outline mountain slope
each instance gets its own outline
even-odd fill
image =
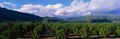
[[[0,8],[0,21],[41,21],[43,19],[40,17],[35,15],[29,14],[24,13],[11,10],[6,9],[4,8]]]
[[[93,22],[120,22],[120,16],[116,15],[92,15],[90,16],[89,17],[92,23]],[[63,18],[65,22],[86,22],[86,21],[88,17],[88,16],[80,16],[82,17],[70,18]]]

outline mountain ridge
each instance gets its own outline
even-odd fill
[[[36,15],[25,13],[11,10],[4,8],[0,8],[0,21],[41,21],[46,17],[41,17]],[[89,17],[92,23],[93,22],[114,22],[112,21],[116,22],[120,22],[120,16],[116,15],[90,15]],[[71,18],[73,17],[66,18],[58,17],[59,16],[55,17],[47,17],[48,21],[51,22],[86,22],[88,16],[86,15],[78,17]]]
[[[41,21],[43,19],[41,17],[31,14],[29,14],[21,12],[11,10],[4,8],[0,8],[0,21]]]

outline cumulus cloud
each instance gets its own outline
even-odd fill
[[[75,0],[71,3],[71,5],[67,7],[57,10],[55,14],[61,16],[65,15],[65,16],[72,16],[73,15],[74,16],[74,14],[77,14],[77,15],[75,15],[75,16],[85,15],[85,14],[88,14],[88,12],[94,13],[95,14],[95,13],[105,13],[105,12],[109,12],[117,9],[120,9],[120,5],[119,2],[120,2],[120,0],[92,0],[88,2],[84,2],[84,0]],[[67,14],[66,14],[67,13]],[[68,14],[69,14],[69,15]],[[71,15],[70,14],[71,14]],[[78,15],[79,14],[79,15]]]
[[[48,5],[44,6],[39,4],[38,5],[28,4],[23,5],[20,9],[17,9],[17,11],[30,13],[33,14],[41,16],[57,16],[70,17],[75,17],[87,14],[92,13],[106,13],[111,11],[118,10],[119,12],[120,8],[120,3],[119,5],[120,0],[92,0],[88,2],[84,2],[84,0],[73,0],[73,2],[70,2],[72,3],[68,6],[63,6],[62,4]]]
[[[40,16],[49,16],[51,17],[56,16],[54,14],[56,10],[60,9],[60,7],[61,9],[63,5],[58,3],[59,4],[52,5],[48,5],[44,6],[39,4],[35,5],[31,4],[27,4],[23,5],[20,9],[17,9],[17,11],[29,13],[34,14]]]
[[[9,8],[16,8],[16,4],[15,4],[8,2],[1,2],[0,5],[0,7],[7,8],[8,8],[9,5]]]
[[[9,2],[3,2],[1,3],[8,6],[12,6],[10,7],[15,8],[16,6],[17,5]]]
[[[88,6],[89,10],[92,10],[98,12],[106,12],[118,9],[120,9],[120,3],[119,5],[120,0],[98,0],[100,1],[96,0],[92,0],[89,4],[89,8]]]
[[[4,7],[5,6],[1,3],[0,2],[0,7]]]

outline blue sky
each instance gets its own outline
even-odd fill
[[[25,4],[39,4],[43,5],[54,4],[60,3],[64,5],[65,6],[71,5],[69,4],[74,0],[0,0],[0,2],[8,2],[16,4],[18,7]]]
[[[88,12],[96,14],[100,14],[98,13],[102,14],[100,13],[107,14],[117,14],[115,13],[119,14],[120,10],[120,3],[119,5],[120,0],[0,0],[0,7],[5,7],[5,8],[21,12],[29,13],[30,14],[34,14],[40,16],[57,16],[70,17],[74,17],[82,15],[84,15],[88,14]]]
[[[65,6],[69,6],[73,0],[0,0],[0,2],[6,2],[16,4],[17,8],[20,8],[21,5],[28,4],[37,4],[46,5],[50,4],[53,5],[59,3],[64,5]],[[84,0],[84,2],[89,2],[91,0]],[[5,6],[9,8],[11,7],[7,6]]]
[[[66,6],[70,4],[73,0],[0,0],[0,2],[9,2],[14,3],[18,5],[29,4],[43,4],[41,5],[53,4],[60,3],[65,5]],[[91,1],[89,0],[85,0],[85,2]]]

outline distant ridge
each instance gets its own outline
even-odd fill
[[[91,22],[95,23],[94,22],[100,23],[98,22],[120,22],[120,16],[118,15],[92,15],[90,16]],[[86,16],[82,16],[74,18],[64,18],[63,17],[64,21],[69,22],[86,22],[86,20],[88,16],[84,15]]]
[[[0,6],[0,21],[42,21],[43,18],[35,15],[31,14],[24,13],[11,10],[5,8],[1,8]]]

